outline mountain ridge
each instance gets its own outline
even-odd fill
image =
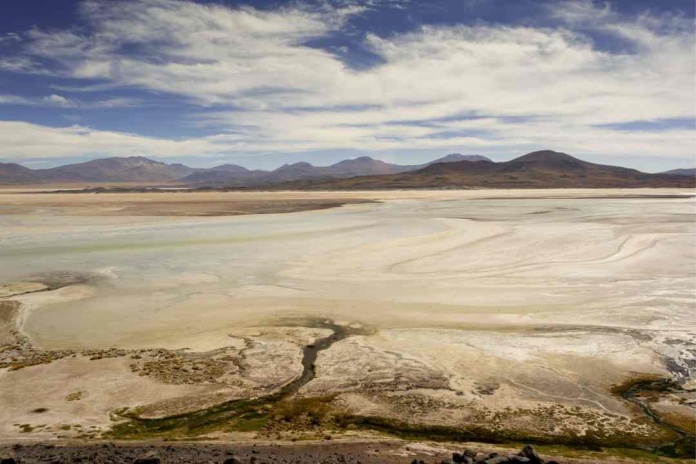
[[[659,187],[690,188],[696,187],[696,180],[690,177],[659,174],[650,174],[629,168],[591,163],[579,159],[567,154],[550,150],[541,150],[526,154],[506,162],[474,161],[443,163],[436,163],[415,171],[385,176],[368,176],[324,182],[296,182],[278,186],[278,188],[303,189],[355,190],[364,189],[417,189],[428,188],[437,189],[446,188],[469,189],[496,188],[616,188]]]
[[[675,169],[659,173],[662,174],[666,175],[683,176],[696,176],[696,168],[684,168],[680,169]]]
[[[0,163],[0,184],[46,183],[53,182],[87,182],[91,183],[112,182],[148,182],[157,183],[176,182],[194,185],[218,185],[231,184],[242,187],[258,186],[307,179],[319,179],[346,178],[367,175],[399,173],[418,169],[425,165],[411,165],[405,166],[388,163],[365,156],[353,159],[347,159],[328,166],[316,166],[304,161],[284,165],[272,170],[250,170],[237,164],[224,164],[210,168],[192,168],[179,163],[169,164],[140,156],[102,158],[45,169],[31,169],[16,163]],[[450,154],[452,160],[468,159],[466,155]],[[477,159],[482,157],[476,155],[469,155]],[[440,162],[444,158],[427,163]]]
[[[634,169],[587,162],[564,153],[551,150],[538,150],[504,162],[496,162],[479,155],[464,155],[453,153],[420,165],[401,165],[389,163],[366,156],[343,160],[328,166],[316,166],[304,161],[283,165],[273,170],[251,170],[235,164],[225,164],[209,168],[192,168],[179,163],[169,164],[140,156],[103,158],[46,169],[33,170],[16,163],[0,163],[0,183],[17,185],[33,183],[68,182],[91,183],[109,182],[174,183],[192,188],[209,187],[242,188],[343,189],[446,188],[580,188],[619,187],[694,187],[696,178],[685,170],[675,170],[667,173],[649,174]]]

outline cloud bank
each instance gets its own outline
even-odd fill
[[[188,107],[190,123],[214,135],[187,140],[166,140],[80,127],[53,128],[15,121],[0,122],[0,134],[6,142],[5,156],[12,158],[99,154],[119,155],[136,154],[167,157],[235,153],[301,152],[344,149],[397,153],[401,150],[456,150],[469,153],[518,152],[549,146],[575,154],[692,159],[696,150],[693,122],[695,64],[693,26],[689,19],[673,15],[623,17],[605,5],[586,0],[548,3],[542,11],[545,26],[531,27],[506,24],[426,25],[402,34],[381,34],[377,31],[351,29],[353,20],[381,6],[373,2],[299,3],[273,10],[206,5],[176,0],[135,0],[115,2],[89,0],[80,5],[84,27],[57,31],[34,29],[10,38],[17,52],[0,60],[0,68],[16,73],[36,73],[84,82],[84,89],[131,88],[174,96]],[[376,58],[372,66],[356,69],[338,50],[313,44],[347,31],[358,35],[359,46]],[[38,99],[0,95],[0,104],[69,106],[71,101],[57,94]],[[677,121],[652,131],[644,122]],[[606,37],[611,46],[598,44],[596,37]]]

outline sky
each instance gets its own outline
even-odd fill
[[[141,156],[200,167],[229,163],[264,169],[302,160],[320,166],[363,155],[401,164],[416,164],[450,153],[486,155],[500,162],[540,149],[554,149],[589,161],[633,167],[650,172],[696,165],[696,60],[693,0],[251,0],[247,1],[133,0],[4,0],[0,9],[0,160],[40,168],[110,156]]]

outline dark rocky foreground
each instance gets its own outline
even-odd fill
[[[542,458],[531,445],[527,445],[518,453],[506,455],[498,453],[487,453],[477,452],[470,450],[465,450],[460,453],[455,452],[452,456],[452,462],[456,463],[471,464],[479,463],[488,464],[515,463],[544,464],[559,464],[558,461],[552,460],[547,461]],[[414,459],[411,464],[425,464],[425,462]],[[451,461],[442,461],[441,464],[448,463]]]
[[[96,464],[295,464],[365,464],[374,463],[397,464],[424,464],[481,463],[488,464],[511,463],[553,464],[557,461],[543,460],[531,446],[526,446],[521,452],[513,454],[486,453],[469,450],[446,454],[442,451],[431,452],[418,448],[410,448],[402,443],[384,442],[361,443],[344,442],[340,443],[321,443],[282,445],[228,445],[206,444],[122,444],[118,443],[55,445],[48,444],[0,445],[0,464],[36,464],[40,463],[63,464],[73,463]]]

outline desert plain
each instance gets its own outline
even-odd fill
[[[496,442],[528,442],[597,448],[627,448],[683,456],[693,446],[696,354],[696,229],[693,191],[660,189],[600,190],[472,190],[337,192],[251,192],[45,193],[0,190],[0,437],[4,440],[195,439],[238,440],[322,440],[389,436]]]

